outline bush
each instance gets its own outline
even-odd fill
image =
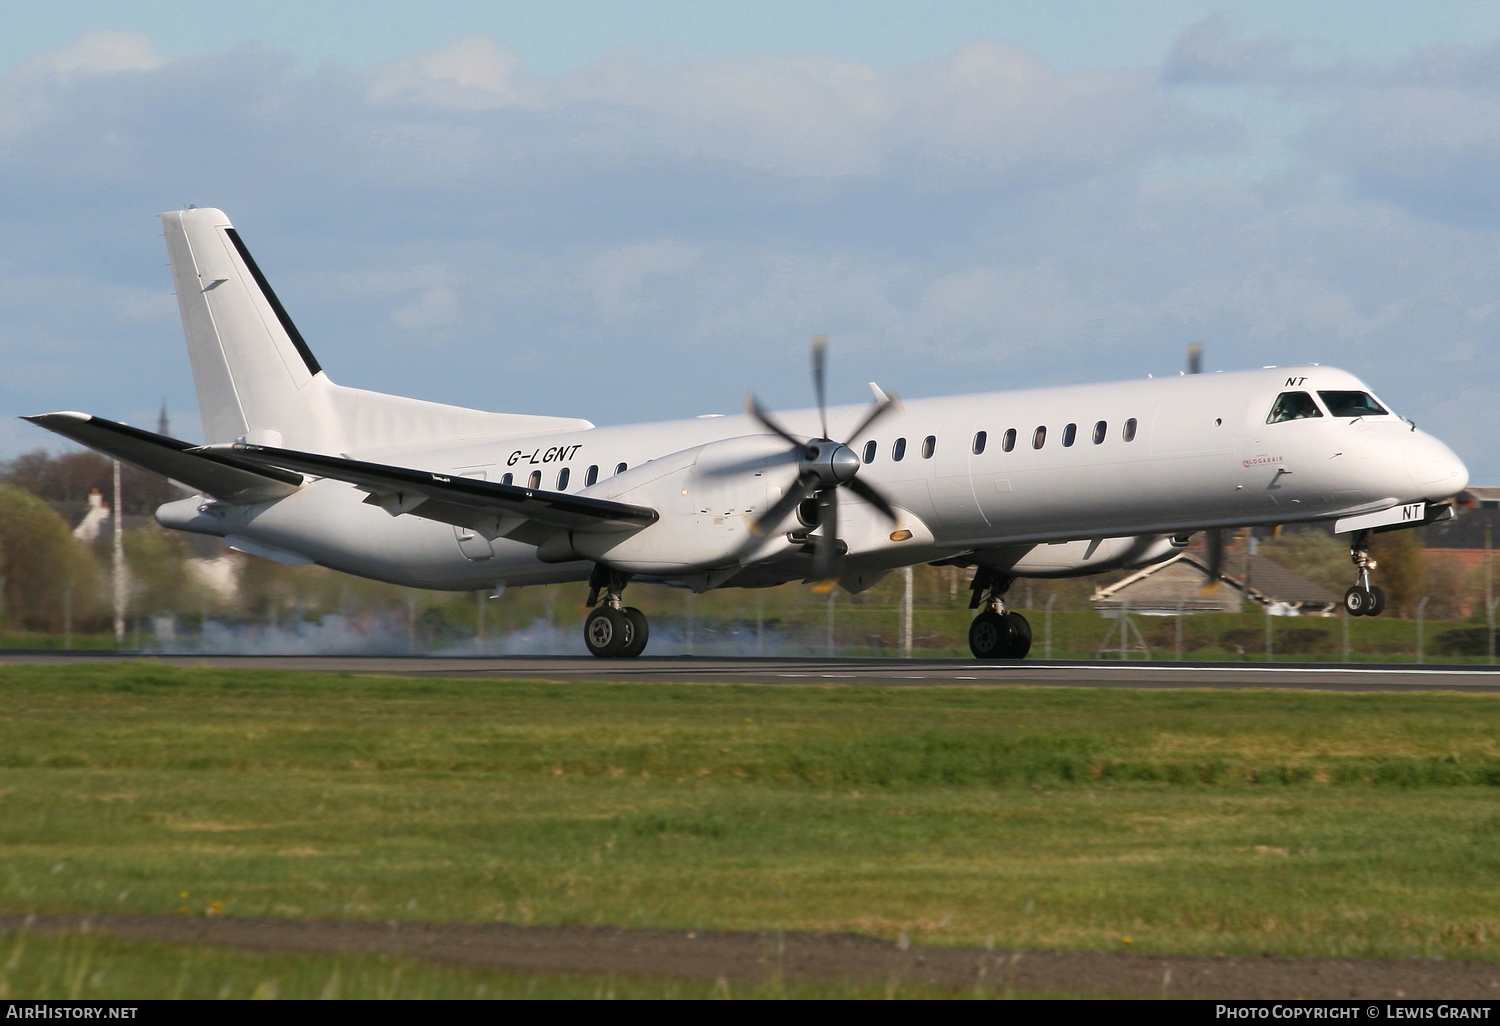
[[[1219,639],[1220,646],[1226,651],[1241,651],[1245,653],[1264,652],[1265,644],[1264,629],[1242,628],[1234,628],[1223,632]]]
[[[1436,638],[1435,645],[1437,652],[1444,655],[1467,656],[1482,656],[1488,653],[1488,627],[1473,627],[1452,629],[1444,632]]]
[[[1318,628],[1289,628],[1276,630],[1272,639],[1275,652],[1291,654],[1322,654],[1331,653],[1335,647],[1333,635],[1329,630]]]

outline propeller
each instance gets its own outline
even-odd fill
[[[1214,529],[1205,532],[1205,558],[1210,576],[1210,587],[1218,584],[1222,573],[1224,553],[1224,538],[1222,529]]]
[[[813,551],[813,570],[810,579],[817,581],[817,589],[828,590],[836,583],[845,546],[838,536],[838,512],[839,488],[846,487],[893,522],[898,518],[891,504],[879,490],[856,476],[863,463],[849,445],[889,411],[900,408],[899,398],[892,395],[878,399],[861,423],[841,442],[829,438],[826,404],[826,362],[827,336],[815,336],[811,344],[811,368],[822,436],[805,440],[786,430],[751,394],[747,396],[746,411],[767,430],[788,442],[799,466],[796,481],[775,504],[749,525],[753,537],[739,553],[741,560],[760,544],[760,538],[776,529],[794,510],[811,500],[811,527],[818,532],[807,536]]]
[[[1224,538],[1222,529],[1214,529],[1205,532],[1205,555],[1211,577],[1210,586],[1217,584],[1222,571],[1224,550]],[[1204,344],[1200,342],[1194,342],[1186,348],[1186,374],[1202,373]]]

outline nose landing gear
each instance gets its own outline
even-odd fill
[[[1032,632],[1028,621],[1018,613],[1005,609],[1004,595],[1015,579],[979,567],[971,584],[972,595],[969,608],[974,609],[984,605],[984,610],[972,621],[969,631],[969,645],[975,658],[983,660],[999,660],[1022,659],[1028,654],[1032,641]]]
[[[585,620],[584,635],[586,646],[592,655],[602,658],[635,658],[643,652],[649,639],[649,624],[644,614],[638,608],[622,606],[622,593],[631,576],[597,564],[589,580],[590,589],[586,605],[595,607]],[[603,603],[599,604],[601,591],[604,595]]]
[[[1370,583],[1370,575],[1378,563],[1369,557],[1368,550],[1370,531],[1362,530],[1353,533],[1350,544],[1351,560],[1357,570],[1357,583],[1346,591],[1344,598],[1344,607],[1349,616],[1378,616],[1386,607],[1386,596],[1383,589]]]

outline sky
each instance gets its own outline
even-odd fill
[[[1189,342],[1205,342],[1209,370],[1315,362],[1346,367],[1464,457],[1476,483],[1500,482],[1500,369],[1493,355],[1500,316],[1500,6],[1492,3],[881,2],[262,3],[206,12],[201,3],[7,3],[0,45],[0,458],[61,443],[17,416],[69,408],[151,427],[164,400],[177,436],[199,437],[194,396],[155,215],[188,203],[225,209],[334,381],[473,407],[628,422],[737,410],[749,388],[775,408],[808,404],[807,338],[832,335],[830,391],[834,401],[864,401],[868,380],[911,397],[1177,373]]]

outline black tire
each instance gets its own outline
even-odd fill
[[[624,614],[608,606],[601,606],[594,609],[585,620],[584,629],[585,643],[590,653],[596,657],[609,658],[617,656],[631,640],[631,624]]]
[[[1363,616],[1368,614],[1374,603],[1374,595],[1356,586],[1348,589],[1344,597],[1344,607],[1349,616]]]
[[[646,647],[649,639],[649,626],[647,618],[639,609],[632,607],[625,607],[622,611],[628,622],[630,628],[629,639],[619,652],[619,657],[626,658],[635,658],[642,654]]]
[[[976,659],[993,660],[1013,658],[1011,653],[1016,644],[1016,628],[1010,619],[987,609],[978,615],[971,624],[969,631],[969,642],[971,651]]]
[[[1372,616],[1377,616],[1381,614],[1386,607],[1387,602],[1386,593],[1378,586],[1372,586],[1369,593],[1372,597],[1370,608],[1365,615]]]
[[[1005,614],[1014,631],[1014,640],[1011,654],[1008,658],[1021,659],[1026,657],[1032,645],[1032,631],[1031,626],[1024,616],[1016,612],[1010,612]]]

